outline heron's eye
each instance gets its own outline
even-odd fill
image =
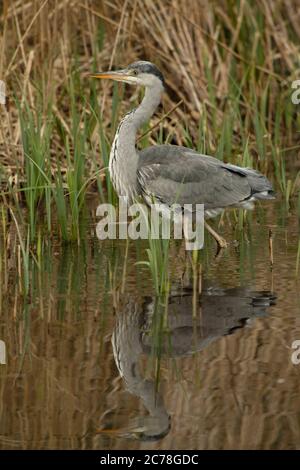
[[[134,69],[133,68],[132,74],[136,76],[137,74],[138,76],[138,71]]]

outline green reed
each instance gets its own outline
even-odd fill
[[[19,120],[21,129],[24,164],[24,172],[25,180],[23,189],[28,212],[30,238],[34,239],[37,222],[40,216],[40,212],[42,208],[43,203],[46,208],[46,218],[48,230],[51,231],[51,187],[49,183],[51,179],[50,152],[50,148],[52,125],[49,114],[43,117],[41,109],[34,110],[30,108],[28,102],[24,100],[23,105],[18,103]]]

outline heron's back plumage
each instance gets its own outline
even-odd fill
[[[172,145],[160,145],[147,148],[140,152],[137,173],[137,178],[140,192],[147,201],[155,200],[170,206],[175,203],[182,205],[187,204],[204,204],[206,211],[221,209],[228,207],[241,207],[250,208],[252,200],[259,199],[269,199],[274,197],[272,186],[268,179],[256,170],[236,166],[231,164],[227,164],[213,157],[200,154],[188,148]]]

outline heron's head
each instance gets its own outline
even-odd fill
[[[93,73],[89,74],[90,77],[102,79],[111,79],[117,81],[121,81],[130,84],[138,85],[143,86],[150,88],[159,86],[164,87],[165,85],[164,78],[161,72],[155,65],[150,62],[146,61],[138,61],[131,64],[126,68],[121,70],[105,72]]]

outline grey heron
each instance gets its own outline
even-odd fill
[[[160,70],[151,62],[143,61],[138,61],[121,70],[88,74],[92,78],[109,79],[145,87],[144,98],[139,106],[126,114],[119,124],[112,146],[110,155],[109,170],[112,182],[118,195],[123,196],[132,201],[141,196],[148,205],[154,201],[169,207],[176,203],[183,207],[186,204],[204,204],[205,219],[219,215],[225,208],[237,208],[252,209],[254,201],[258,199],[274,199],[274,193],[271,183],[266,177],[256,170],[225,163],[214,157],[201,154],[189,148],[175,145],[160,145],[152,146],[140,151],[136,148],[136,138],[137,132],[141,126],[148,122],[160,103],[162,94],[165,88],[164,78]],[[227,246],[227,241],[218,234],[205,221],[205,226],[218,243],[219,248]]]

